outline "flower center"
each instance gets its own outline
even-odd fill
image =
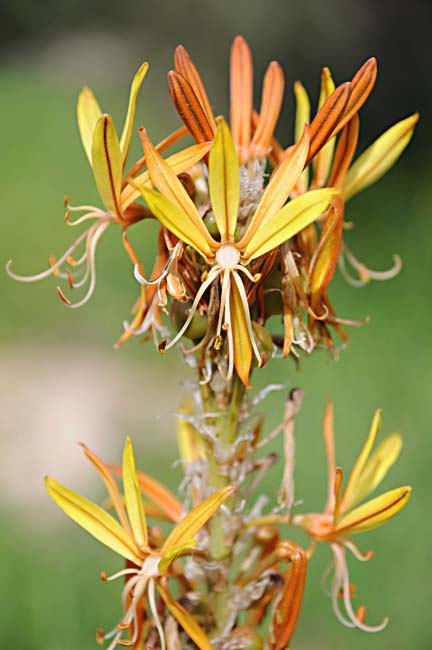
[[[222,268],[234,269],[239,263],[240,259],[240,252],[234,245],[230,244],[225,244],[220,247],[216,253],[216,261],[218,265]]]

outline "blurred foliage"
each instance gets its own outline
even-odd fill
[[[97,201],[90,171],[81,148],[75,124],[74,104],[79,87],[63,77],[53,49],[51,61],[30,60],[31,44],[74,27],[85,27],[130,30],[130,59],[153,56],[153,79],[162,78],[175,44],[183,39],[202,62],[220,107],[224,107],[229,39],[239,30],[249,37],[261,70],[270,56],[284,60],[288,72],[318,85],[319,65],[331,64],[338,79],[347,78],[365,57],[377,53],[382,64],[382,77],[364,113],[371,126],[366,128],[366,140],[412,110],[430,107],[430,57],[425,56],[431,40],[422,38],[431,4],[414,1],[405,12],[398,3],[311,3],[300,10],[293,5],[281,20],[276,12],[287,4],[274,0],[260,7],[242,1],[238,3],[148,3],[139,10],[129,3],[88,6],[77,1],[67,5],[43,3],[34,14],[33,5],[1,5],[9,28],[2,45],[25,44],[26,62],[10,49],[0,74],[3,157],[0,184],[2,263],[11,256],[16,271],[32,273],[44,267],[50,253],[61,253],[76,232],[63,225],[63,193],[67,191],[72,203]],[[430,648],[428,556],[431,521],[429,515],[430,475],[430,297],[432,188],[430,162],[424,165],[423,154],[431,140],[427,115],[407,153],[379,187],[370,188],[348,206],[348,217],[357,224],[348,239],[357,256],[373,268],[385,268],[396,251],[405,262],[401,275],[391,282],[354,290],[337,277],[331,295],[340,315],[356,319],[371,315],[371,323],[351,331],[351,345],[334,364],[323,354],[302,361],[300,374],[291,361],[279,361],[256,374],[256,383],[281,382],[306,388],[306,400],[298,421],[297,494],[311,509],[323,507],[325,476],[321,424],[325,395],[330,394],[336,402],[336,438],[338,461],[349,470],[366,433],[375,407],[384,409],[383,435],[398,429],[404,434],[405,447],[401,459],[386,482],[387,487],[412,481],[415,496],[405,512],[387,527],[359,539],[360,546],[377,551],[368,566],[352,562],[352,577],[358,584],[358,603],[366,602],[369,622],[376,623],[388,613],[391,619],[388,630],[373,637],[342,628],[334,619],[328,598],[320,591],[319,577],[330,555],[323,546],[310,572],[305,605],[294,647],[339,649]],[[119,612],[119,587],[98,582],[99,571],[118,568],[114,558],[55,511],[51,519],[25,521],[29,511],[2,504],[0,589],[6,605],[0,609],[2,645],[27,650],[87,650],[95,647],[94,632],[98,624],[108,628]],[[180,368],[175,351],[161,359],[150,343],[144,347],[134,340],[116,354],[111,349],[138,291],[130,264],[120,244],[120,232],[113,227],[102,240],[97,260],[98,284],[94,299],[82,310],[68,311],[56,297],[54,279],[35,285],[17,285],[1,274],[2,317],[0,323],[3,348],[18,349],[21,344],[60,343],[78,352],[89,345],[106,353],[166,365],[168,373]],[[104,108],[121,117],[127,97],[127,83],[133,72],[134,62],[117,87],[110,86],[111,58],[103,59],[104,74],[100,76],[83,54],[76,62],[75,76],[92,85]],[[166,89],[149,79],[150,91],[144,90],[139,116],[160,136],[176,123]],[[170,471],[175,449],[145,454],[145,431],[130,431],[141,443],[141,468],[176,485],[179,469]],[[150,267],[155,232],[151,224],[143,224],[133,236]],[[268,431],[282,418],[281,395],[271,395],[261,408],[268,414]],[[25,468],[0,467],[2,471],[25,472]],[[136,36],[141,28],[148,39],[147,44]],[[274,493],[277,484],[267,482],[267,488]],[[269,15],[277,17],[269,29]],[[282,124],[285,140],[289,129]],[[167,396],[173,404],[178,396]]]

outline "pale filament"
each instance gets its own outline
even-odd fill
[[[381,624],[374,626],[370,626],[363,623],[358,619],[351,603],[349,574],[345,554],[345,549],[338,544],[334,543],[331,546],[334,558],[335,571],[331,588],[333,609],[338,620],[348,627],[356,627],[367,632],[378,632],[384,629],[388,622],[388,618],[384,618]],[[348,620],[344,617],[339,608],[338,598],[340,589],[342,590],[343,601]]]

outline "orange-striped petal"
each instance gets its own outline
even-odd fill
[[[351,91],[351,84],[347,82],[337,87],[324,103],[313,120],[310,126],[310,149],[306,165],[310,162],[334,134],[344,114],[345,109],[347,105]]]
[[[404,486],[387,492],[369,501],[350,512],[341,519],[334,530],[334,534],[353,534],[367,531],[382,525],[397,514],[406,504],[410,497],[412,490],[410,486]]]
[[[351,81],[351,94],[342,119],[335,130],[336,135],[351,119],[360,109],[366,101],[370,94],[374,86],[377,75],[377,62],[375,58],[371,56],[357,72]]]
[[[213,139],[215,129],[212,126],[203,107],[189,82],[180,74],[174,71],[169,71],[168,78],[169,90],[175,107],[180,117],[197,143],[206,142]]]
[[[92,167],[97,187],[102,200],[108,211],[120,217],[121,213],[119,204],[122,178],[122,169],[123,165],[119,140],[112,119],[110,115],[104,114],[98,120],[94,130],[92,146]]]
[[[205,113],[211,127],[215,132],[216,128],[216,124],[213,112],[206,92],[200,76],[187,51],[183,45],[179,45],[175,51],[174,60],[175,70],[179,73],[188,81]]]

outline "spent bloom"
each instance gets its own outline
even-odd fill
[[[102,574],[103,579],[109,581],[125,576],[126,581],[122,594],[123,614],[120,622],[109,633],[97,632],[98,641],[110,640],[108,650],[112,650],[118,645],[139,647],[144,603],[147,602],[160,637],[161,649],[165,649],[165,638],[155,600],[156,590],[174,617],[183,627],[201,650],[210,650],[211,646],[204,632],[195,622],[191,616],[167,591],[167,575],[172,564],[178,556],[190,553],[197,547],[195,536],[215,512],[234,491],[233,485],[221,488],[181,518],[163,542],[156,546],[152,543],[151,534],[147,526],[143,499],[141,493],[141,484],[171,519],[178,520],[178,509],[176,501],[165,489],[154,481],[145,480],[137,474],[131,440],[127,437],[124,449],[122,471],[124,498],[119,492],[112,470],[87,448],[83,446],[86,455],[94,465],[104,482],[117,515],[118,520],[101,507],[61,485],[48,476],[45,480],[46,488],[53,499],[67,515],[98,540],[127,561],[127,568],[109,576]],[[128,638],[123,638],[126,631]]]
[[[398,458],[402,445],[401,435],[394,433],[384,439],[376,449],[372,451],[380,427],[381,417],[380,410],[375,413],[367,439],[348,478],[344,489],[342,489],[343,473],[340,467],[336,467],[335,462],[333,427],[333,405],[329,402],[324,419],[324,433],[328,464],[328,497],[326,507],[322,514],[295,515],[291,523],[301,525],[315,541],[325,541],[329,543],[333,554],[333,577],[331,583],[331,593],[333,608],[338,619],[347,627],[357,627],[365,631],[374,632],[383,629],[387,623],[387,618],[378,626],[365,625],[361,608],[360,614],[354,611],[351,600],[351,588],[346,557],[346,549],[359,560],[366,561],[372,557],[372,553],[362,553],[350,536],[381,526],[396,515],[408,502],[411,492],[411,486],[404,486],[390,490],[374,498],[366,500],[382,481]],[[339,602],[341,595],[346,613],[340,611]]]

